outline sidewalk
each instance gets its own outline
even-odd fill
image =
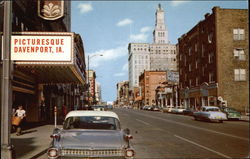
[[[242,115],[241,118],[242,121],[246,121],[249,122],[250,120],[250,116]]]
[[[30,126],[33,128],[27,128],[23,130],[23,135],[19,136],[15,136],[17,135],[14,133],[11,134],[11,139],[12,143],[14,146],[15,153],[16,155],[16,159],[34,159],[38,158],[46,153],[51,141],[50,136],[51,135],[54,128],[54,125],[44,125],[36,127],[32,127],[33,125]]]

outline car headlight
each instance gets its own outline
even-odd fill
[[[48,149],[47,153],[49,158],[51,159],[55,159],[59,156],[58,151],[59,150],[55,148],[52,148]]]
[[[135,153],[133,149],[126,149],[125,154],[126,157],[129,158],[134,157]]]

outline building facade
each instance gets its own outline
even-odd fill
[[[249,45],[248,10],[241,9],[225,9],[218,7],[214,7],[211,14],[206,14],[205,19],[201,21],[188,32],[178,39],[179,59],[180,91],[180,97],[184,106],[189,107],[193,107],[198,108],[205,105],[222,105],[224,104],[234,108],[242,112],[249,107]]]
[[[149,105],[156,105],[156,93],[155,91],[159,85],[161,83],[166,81],[166,71],[144,71],[143,74],[140,75],[139,80],[139,85],[140,91],[139,89],[141,96],[141,102],[140,106]]]
[[[12,90],[13,107],[15,108],[19,105],[23,105],[23,106],[27,113],[27,121],[31,122],[42,121],[50,121],[54,119],[54,108],[57,107],[58,115],[62,116],[62,106],[65,105],[68,110],[72,110],[76,105],[80,107],[81,100],[80,102],[81,91],[86,82],[85,65],[85,56],[82,39],[78,34],[72,33],[70,31],[70,9],[71,1],[65,1],[55,2],[44,0],[37,1],[29,0],[21,0],[17,1],[13,1],[12,20],[12,31],[15,32],[13,35],[21,37],[21,35],[25,35],[30,38],[39,34],[38,37],[47,36],[57,36],[66,35],[72,37],[72,50],[68,53],[72,55],[70,61],[66,62],[57,59],[48,61],[19,61],[17,60],[13,61]],[[57,5],[61,12],[60,11],[61,17],[55,20],[51,20],[38,16],[39,7],[43,7],[49,3],[53,5]],[[1,2],[0,9],[0,15],[3,15],[3,5]],[[3,21],[0,19],[0,32],[2,32]],[[44,6],[38,4],[41,2]],[[51,60],[55,57],[51,56]],[[0,69],[2,72],[2,65]]]
[[[89,81],[89,85],[87,99],[88,97],[88,103],[91,105],[96,104],[97,100],[96,102],[96,75],[94,70],[88,70],[87,73],[87,77]]]
[[[143,73],[144,70],[150,70],[150,59],[149,44],[145,43],[130,43],[128,47],[129,55],[128,61],[129,69],[129,82],[130,90],[134,89],[132,88],[138,86],[139,86],[139,80],[138,80],[141,73]]]
[[[155,22],[155,28],[153,32],[153,42],[152,44],[144,43],[130,43],[128,47],[129,57],[128,59],[129,63],[129,78],[130,90],[133,90],[133,87],[138,87],[139,85],[139,79],[140,73],[141,75],[145,69],[146,71],[153,70],[159,70],[163,71],[172,70],[177,70],[177,59],[176,46],[172,44],[168,41],[168,32],[167,28],[165,24],[165,20],[164,11],[160,4],[159,4],[155,14],[156,21]]]
[[[120,106],[128,106],[129,104],[129,82],[127,81],[123,81],[118,83],[117,84],[117,101],[116,103]]]

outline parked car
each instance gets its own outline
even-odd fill
[[[160,107],[158,106],[151,106],[150,109],[152,111],[160,111]]]
[[[185,108],[181,106],[176,106],[178,107],[175,107],[171,109],[171,113],[180,114],[182,114],[185,109]]]
[[[143,110],[148,110],[148,111],[152,109],[152,106],[145,106],[144,105]]]
[[[113,105],[107,105],[106,108],[107,106],[107,110],[113,110]]]
[[[223,107],[221,108],[222,112],[223,112],[227,114],[227,117],[228,119],[239,120],[241,119],[241,113],[232,108],[228,107]]]
[[[163,112],[165,112],[170,113],[171,111],[174,107],[175,106],[168,106],[163,108]]]
[[[205,120],[214,121],[223,122],[223,120],[227,120],[227,115],[220,110],[219,107],[213,106],[202,106],[201,109],[201,111],[194,112],[193,115],[195,120]]]
[[[185,108],[187,109],[183,110],[183,114],[185,115],[189,115],[192,116],[195,111],[194,108]]]
[[[131,147],[130,140],[132,137],[129,132],[129,129],[121,130],[119,118],[116,113],[109,111],[72,111],[67,114],[62,129],[56,128],[51,136],[53,140],[50,147],[47,152],[49,159],[66,158],[99,158],[97,159],[106,158],[125,158],[130,159],[134,157],[135,153],[133,148]]]
[[[106,106],[98,105],[93,105],[95,106],[91,106],[91,109],[95,111],[106,111],[107,109],[107,107]]]

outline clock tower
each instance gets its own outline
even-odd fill
[[[164,22],[164,11],[161,7],[161,4],[159,4],[155,14],[156,18],[155,28],[153,34],[154,39],[154,43],[162,44],[169,43],[168,40],[168,34],[165,23]]]

